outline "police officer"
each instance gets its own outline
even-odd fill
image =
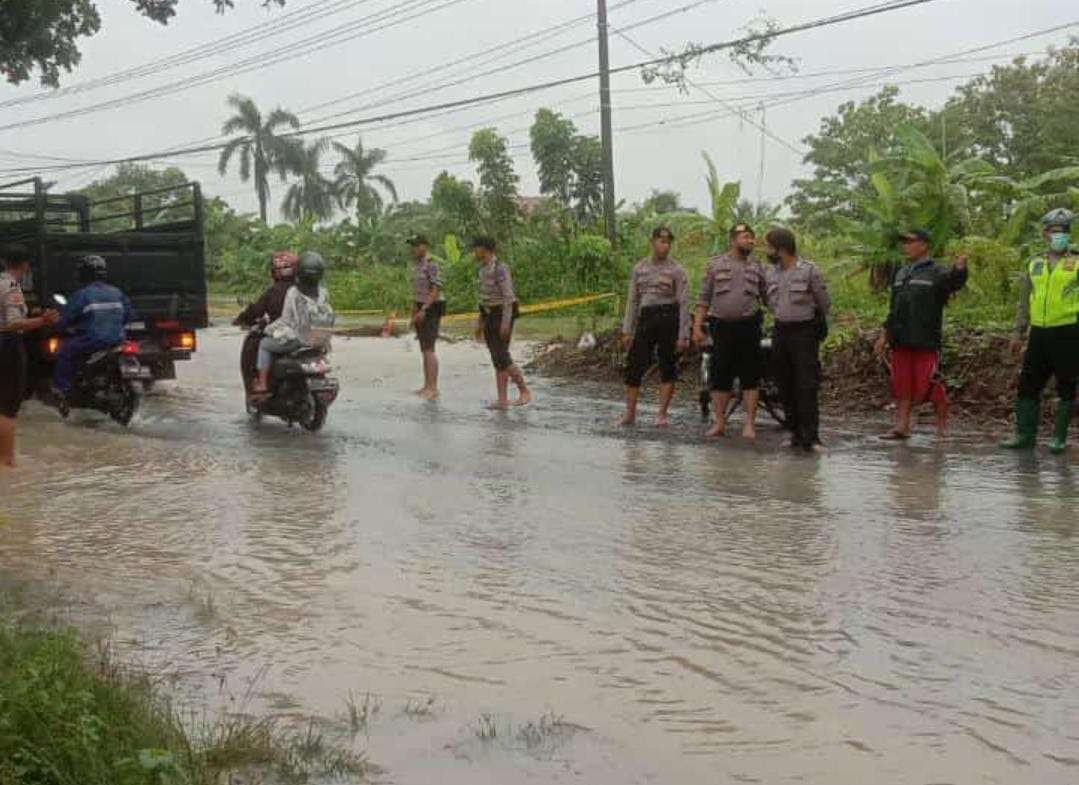
[[[420,344],[423,361],[424,385],[416,394],[428,400],[433,400],[439,397],[438,381],[439,367],[436,351],[436,343],[439,335],[441,319],[445,311],[445,300],[443,294],[443,283],[438,263],[428,252],[428,239],[422,235],[414,235],[407,240],[413,257],[413,301],[412,322]]]
[[[1020,298],[1012,347],[1017,355],[1026,341],[1016,405],[1016,435],[1000,445],[1009,449],[1028,449],[1035,447],[1042,391],[1050,377],[1055,377],[1059,397],[1050,449],[1056,455],[1065,451],[1069,426],[1074,412],[1079,364],[1079,257],[1070,247],[1070,232],[1075,216],[1069,210],[1061,208],[1049,212],[1042,220],[1044,239],[1048,247],[1046,254],[1029,261],[1026,273],[1021,279]]]
[[[773,228],[766,236],[767,256],[772,265],[768,272],[768,299],[775,317],[775,341],[773,349],[776,373],[791,434],[789,446],[816,452],[822,452],[819,436],[819,410],[818,397],[820,380],[819,345],[831,304],[824,278],[815,264],[798,256],[795,235],[786,228]]]
[[[508,267],[498,259],[496,240],[482,235],[473,241],[473,253],[479,267],[477,280],[480,304],[480,315],[476,327],[476,338],[486,342],[495,371],[498,400],[489,407],[495,409],[505,409],[510,405],[508,394],[508,384],[511,379],[518,388],[518,397],[513,405],[523,406],[531,402],[532,396],[520,369],[513,361],[510,350],[514,322],[519,314],[519,304],[514,292],[511,274]]]
[[[25,396],[26,386],[26,354],[22,334],[57,323],[58,315],[55,310],[47,310],[37,317],[28,318],[28,310],[20,282],[30,271],[30,254],[24,247],[14,246],[3,252],[3,270],[0,274],[0,468],[14,466],[15,420]]]
[[[763,311],[768,301],[766,274],[760,264],[752,258],[756,235],[748,224],[738,223],[729,232],[730,246],[727,252],[710,260],[702,284],[694,321],[694,341],[699,345],[705,344],[704,322],[707,315],[713,344],[709,374],[717,419],[706,435],[710,437],[723,436],[726,431],[726,414],[736,377],[740,382],[746,414],[746,419],[742,434],[745,439],[756,439],[755,422],[763,365],[760,345],[762,331]]]
[[[678,378],[677,355],[688,349],[690,326],[688,303],[688,279],[682,266],[669,255],[675,235],[665,226],[658,226],[652,232],[652,255],[640,261],[632,271],[622,331],[622,343],[628,351],[625,375],[626,393],[626,411],[616,425],[629,426],[635,424],[641,384],[645,373],[653,363],[653,357],[658,355],[661,380],[659,411],[655,421],[656,427],[669,427],[669,408]]]
[[[69,396],[77,370],[84,359],[96,351],[116,345],[123,340],[125,326],[132,314],[131,303],[121,290],[107,283],[107,264],[101,256],[92,255],[81,258],[77,271],[79,282],[85,285],[74,294],[61,313],[57,329],[71,331],[71,337],[62,341],[57,355],[53,377],[54,390],[62,400]]]

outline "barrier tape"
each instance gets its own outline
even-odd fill
[[[617,297],[616,293],[603,293],[540,303],[522,306],[519,309],[522,316],[551,311]],[[479,316],[479,311],[469,313],[448,315],[442,318],[442,323],[476,320]]]

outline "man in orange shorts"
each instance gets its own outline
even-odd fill
[[[881,438],[892,440],[905,440],[911,436],[911,414],[914,406],[931,400],[936,410],[938,435],[944,436],[947,422],[947,392],[940,374],[943,309],[952,295],[963,288],[968,276],[966,257],[957,257],[952,268],[947,269],[929,257],[930,236],[925,230],[915,229],[901,236],[904,253],[910,262],[897,271],[892,283],[889,314],[874,348],[880,357],[891,347],[891,378],[893,395],[897,403],[895,427]]]

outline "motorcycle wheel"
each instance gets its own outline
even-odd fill
[[[120,401],[109,413],[111,418],[122,426],[128,426],[138,409],[141,397],[141,393],[134,383],[120,383]]]
[[[310,432],[317,432],[323,427],[328,413],[328,408],[325,403],[312,395],[308,406],[305,407],[304,415],[299,421],[300,425],[306,430]]]

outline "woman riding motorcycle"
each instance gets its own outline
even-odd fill
[[[328,350],[330,343],[330,335],[335,319],[326,289],[321,286],[325,264],[320,254],[308,251],[302,254],[297,263],[296,284],[287,292],[280,317],[268,326],[258,348],[257,366],[258,374],[252,394],[258,398],[269,393],[269,377],[274,355],[287,354],[305,347]]]
[[[265,291],[258,300],[248,305],[233,321],[234,326],[251,327],[263,319],[273,321],[280,318],[288,291],[294,286],[298,256],[287,251],[278,251],[272,254],[269,267],[273,283]],[[249,333],[244,341],[241,356],[241,371],[246,391],[250,392],[255,379],[257,354],[260,337],[257,333]]]

